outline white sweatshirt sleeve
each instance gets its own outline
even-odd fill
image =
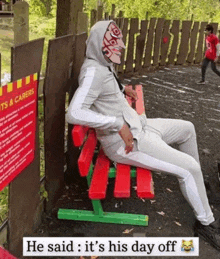
[[[93,128],[97,128],[102,130],[109,129],[113,131],[118,132],[122,128],[123,124],[121,121],[114,116],[108,116],[95,112],[90,109],[91,105],[93,104],[100,94],[102,89],[102,82],[101,75],[99,75],[95,68],[87,68],[84,79],[83,78],[82,82],[79,87],[76,91],[70,103],[66,117],[67,122],[71,124],[75,124],[88,126]]]

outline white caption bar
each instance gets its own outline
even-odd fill
[[[97,237],[99,238],[91,237],[79,237],[75,238],[59,237],[23,237],[23,256],[93,256],[91,255],[98,256],[199,256],[199,237],[157,237],[159,238],[151,237],[123,237],[119,238]]]

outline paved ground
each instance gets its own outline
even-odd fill
[[[45,215],[43,224],[38,230],[35,236],[65,237],[75,237],[79,236],[92,237],[131,237],[137,235],[141,235],[149,237],[190,237],[194,236],[192,228],[194,221],[194,216],[192,211],[180,192],[176,178],[159,173],[154,173],[153,176],[155,184],[155,197],[154,201],[137,199],[133,190],[133,198],[128,200],[124,199],[120,201],[112,198],[111,189],[113,189],[113,182],[109,181],[109,197],[104,201],[103,206],[109,211],[127,212],[145,214],[149,215],[149,227],[138,227],[125,225],[101,224],[97,223],[66,221],[56,219],[56,212],[58,207],[68,208],[91,209],[91,204],[87,197],[87,189],[86,184],[76,182],[66,188],[52,215]],[[166,118],[175,118],[188,120],[192,121],[195,125],[198,136],[199,151],[202,168],[204,173],[204,177],[210,181],[212,187],[216,192],[220,192],[217,175],[217,161],[220,160],[220,86],[220,80],[212,71],[208,70],[207,80],[210,82],[205,85],[197,85],[194,83],[200,79],[200,67],[171,67],[162,69],[154,72],[149,72],[144,75],[130,77],[124,79],[124,83],[142,84],[144,88],[145,103],[147,116],[151,118],[159,117]],[[200,259],[214,258],[220,258],[220,253],[213,248],[207,243],[200,239]],[[216,216],[220,216],[220,206],[212,205],[213,210]],[[111,257],[114,258],[132,258],[130,257]],[[145,256],[136,258],[147,258]]]

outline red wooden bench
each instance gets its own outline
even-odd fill
[[[114,197],[119,198],[130,198],[131,177],[136,177],[137,187],[137,195],[139,198],[150,199],[154,198],[153,182],[150,170],[141,168],[131,169],[130,165],[121,164],[117,164],[116,168],[114,167],[110,168],[111,162],[105,155],[101,148],[99,152],[95,164],[92,163],[93,157],[97,144],[96,132],[92,129],[78,125],[74,125],[72,132],[72,137],[74,145],[78,147],[82,147],[78,162],[78,166],[81,177],[87,177],[89,188],[89,197],[92,202],[94,211],[66,209],[59,209],[58,214],[59,219],[79,220],[112,223],[129,224],[147,226],[148,224],[148,216],[146,215],[122,213],[107,212],[103,212],[102,206],[100,200],[105,198],[108,184],[108,178],[115,178]],[[135,89],[139,98],[135,103],[134,107],[139,115],[143,114],[145,112],[143,94],[141,85],[136,85]],[[131,106],[132,103],[129,97],[126,98]]]

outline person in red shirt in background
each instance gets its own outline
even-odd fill
[[[213,35],[213,26],[209,24],[206,27],[205,31],[207,35],[206,39],[206,43],[207,49],[205,53],[205,57],[202,63],[202,80],[197,83],[200,84],[205,84],[205,75],[208,64],[211,62],[211,67],[213,71],[214,72],[219,76],[220,76],[220,72],[216,67],[216,63],[218,59],[220,49],[219,48],[220,45],[217,37],[214,33]]]

